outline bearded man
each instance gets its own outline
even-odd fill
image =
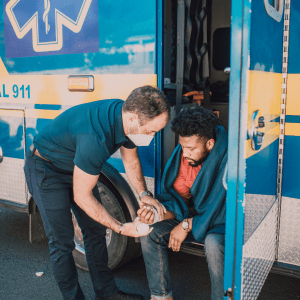
[[[168,210],[167,215],[168,219],[154,224],[152,232],[147,236],[141,238],[142,247],[151,295],[151,300],[159,300],[164,299],[173,300],[167,252],[168,247],[175,251],[179,251],[182,243],[198,242],[204,244],[205,253],[208,265],[211,281],[211,300],[223,299],[224,248],[225,242],[225,206],[226,192],[222,184],[222,180],[227,160],[227,134],[220,121],[214,113],[199,106],[185,108],[172,120],[172,130],[179,135],[179,144],[174,151],[166,166],[162,180],[162,193],[156,197]],[[137,212],[143,222],[143,211]]]

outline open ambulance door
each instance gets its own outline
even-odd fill
[[[258,1],[244,0],[232,0],[231,48],[230,98],[229,105],[229,139],[228,178],[226,225],[225,260],[224,281],[225,299],[257,299],[258,296],[276,257],[277,241],[279,200],[277,193],[278,168],[280,144],[280,124],[281,104],[284,88],[283,50],[284,8],[284,0],[262,0]]]
[[[286,115],[281,117],[281,127],[284,127],[284,153],[282,173],[281,203],[280,214],[280,224],[279,241],[277,262],[275,263],[273,268],[278,272],[279,268],[287,274],[300,278],[300,275],[300,217],[300,188],[299,181],[300,159],[299,155],[300,149],[300,97],[299,93],[300,61],[299,53],[300,41],[299,37],[300,27],[300,21],[299,17],[300,9],[300,1],[295,1],[290,1],[290,28],[288,38],[286,42],[289,48],[288,55],[288,65],[286,105],[285,109]]]

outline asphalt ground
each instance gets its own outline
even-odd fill
[[[51,270],[46,242],[30,244],[28,240],[29,228],[28,216],[26,214],[13,211],[0,207],[0,299],[11,300],[62,299]],[[174,296],[175,300],[181,300],[210,299],[210,282],[208,270],[205,258],[201,258],[183,253],[170,253],[170,262]],[[146,300],[150,300],[150,294],[148,289],[144,263],[141,256],[114,272],[117,285],[123,291],[128,292],[142,294]],[[295,278],[270,273],[268,278],[259,296],[258,300],[285,300],[300,299],[300,280]],[[79,278],[80,283],[87,300],[92,300],[94,297],[92,286],[88,272],[78,270]],[[36,272],[45,272],[41,277],[36,277]]]

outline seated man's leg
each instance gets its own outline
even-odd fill
[[[223,287],[224,265],[224,255],[225,235],[221,234],[217,234],[211,233],[206,236],[204,244],[205,246],[205,252],[206,258],[208,265],[211,281],[211,300],[222,300],[224,293]]]
[[[174,227],[180,223],[177,220],[173,219],[156,223],[152,226],[153,228],[152,232],[147,236],[141,238],[141,242],[146,269],[149,287],[151,292],[151,297],[155,299],[167,299],[172,296],[169,265],[168,259],[167,250],[170,234]]]
[[[71,206],[80,227],[83,235],[86,257],[93,286],[96,297],[100,298],[109,296],[118,293],[118,289],[115,282],[113,273],[108,267],[108,254],[106,242],[106,227],[90,218],[73,200]],[[93,194],[96,199],[101,203],[100,195],[98,190],[97,185],[93,190]]]

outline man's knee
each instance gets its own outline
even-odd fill
[[[73,239],[66,240],[62,241],[60,238],[59,240],[55,240],[49,241],[49,245],[50,255],[53,257],[59,257],[65,254],[71,254],[72,252],[75,248],[75,244]]]
[[[143,247],[150,246],[156,244],[165,244],[166,242],[166,236],[168,236],[170,232],[165,230],[164,229],[159,223],[157,223],[153,226],[153,230],[147,236],[141,237],[141,242],[143,246]]]
[[[157,243],[157,241],[159,238],[157,230],[155,228],[146,236],[144,236],[139,239],[141,239],[141,243],[143,247],[149,245]]]

